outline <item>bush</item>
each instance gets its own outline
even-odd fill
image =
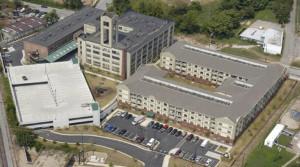
[[[54,140],[53,139],[53,144],[57,144],[58,143]]]
[[[76,146],[79,146],[81,144],[78,142],[76,142]]]
[[[43,142],[47,142],[47,139],[45,138],[43,138]]]
[[[36,141],[34,145],[35,148],[37,152],[38,152],[42,151],[45,147],[44,144],[38,141]]]

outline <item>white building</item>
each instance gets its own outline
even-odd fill
[[[97,102],[95,102],[79,65],[70,61],[68,62],[64,62],[44,64],[39,64],[22,66],[10,67],[8,69],[8,76],[16,109],[16,114],[20,125],[26,126],[30,128],[60,127],[64,127],[77,124],[88,123],[98,126],[100,125],[100,110]]]
[[[240,37],[244,40],[250,40],[255,42],[258,44],[260,44],[264,52],[272,54],[281,54],[282,50],[283,38],[283,31],[280,26],[276,24],[258,20],[254,23],[248,28],[240,34]]]
[[[274,144],[275,140],[279,137],[281,133],[284,128],[284,125],[280,124],[277,124],[265,140],[264,145],[270,147],[271,149]]]

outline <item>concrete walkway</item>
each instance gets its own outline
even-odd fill
[[[83,70],[83,72],[93,75],[100,77],[102,77],[116,82],[121,83],[122,83],[122,81],[112,78],[99,74],[89,71],[85,70]]]
[[[298,154],[296,155],[292,158],[292,159],[285,163],[282,167],[285,167],[297,158],[299,157],[299,154]]]
[[[176,152],[179,148],[175,148],[171,150],[170,150],[168,155],[165,156],[163,162],[162,167],[168,167],[169,165],[169,159],[171,158],[171,154],[175,154]]]

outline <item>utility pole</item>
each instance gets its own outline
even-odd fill
[[[281,150],[281,146],[279,146],[278,149],[277,153],[273,161],[274,163],[276,160],[278,155]]]
[[[83,133],[81,132],[82,137],[81,135],[82,143],[83,158],[83,161],[81,162],[84,162],[84,151],[83,138]]]

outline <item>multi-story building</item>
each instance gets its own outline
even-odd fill
[[[174,22],[145,15],[132,11],[127,11],[124,15],[119,16],[114,13],[105,13],[102,15],[98,24],[84,24],[84,32],[77,37],[78,45],[78,53],[80,60],[83,65],[94,67],[115,74],[120,75],[122,79],[126,79],[131,75],[143,64],[149,63],[159,55],[163,49],[171,46],[173,42]]]
[[[161,70],[153,66],[142,66],[139,71],[117,87],[118,91],[118,104],[130,109],[134,109],[146,112],[152,112],[156,115],[195,130],[203,134],[209,134],[213,140],[230,145],[233,145],[242,133],[264,108],[276,93],[286,77],[286,69],[278,64],[266,64],[233,56],[196,47],[185,43],[177,42],[161,54]],[[167,78],[166,76],[171,72],[180,75],[175,77],[180,77],[189,79],[202,84],[212,85],[216,85],[216,92],[202,89],[198,87],[183,84]]]

